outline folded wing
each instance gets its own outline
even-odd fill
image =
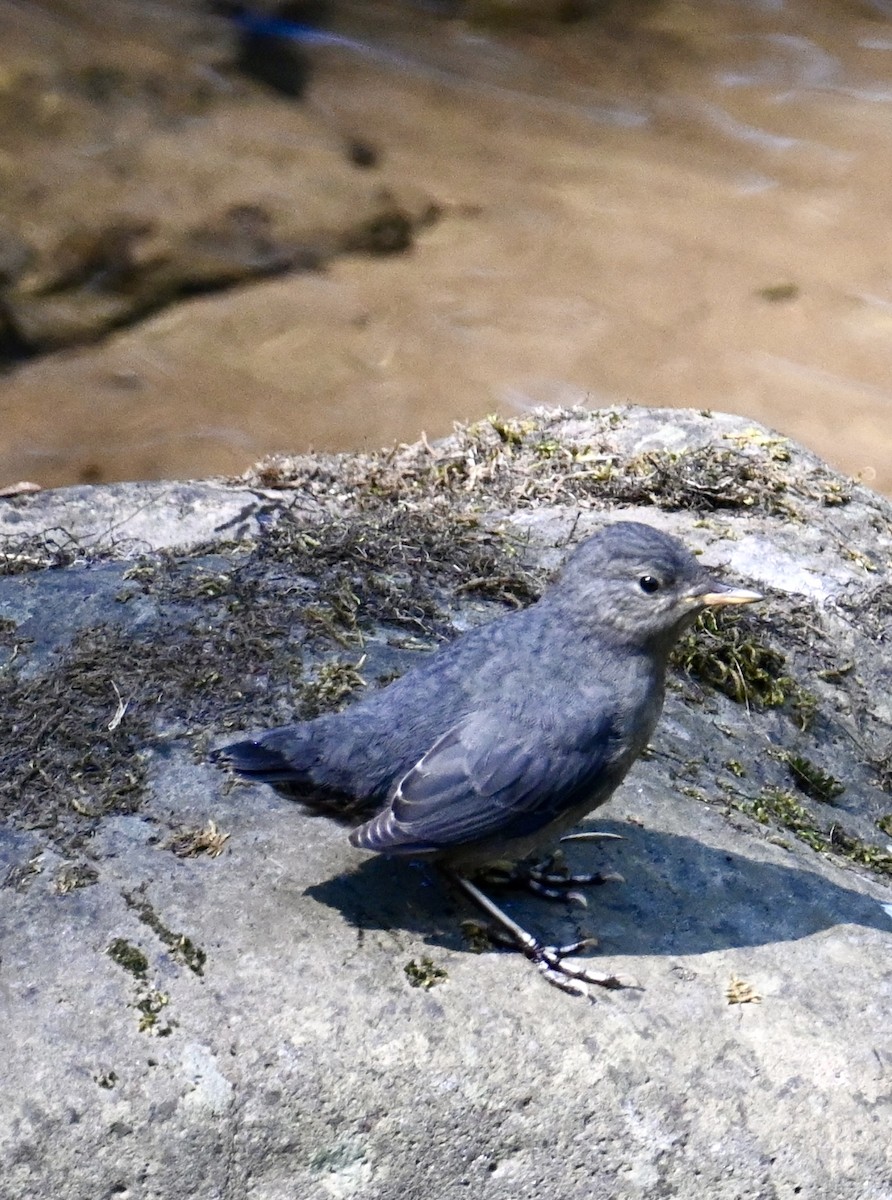
[[[569,736],[565,724],[552,737],[540,727],[533,731],[513,728],[504,715],[477,711],[450,728],[397,784],[386,809],[351,834],[351,841],[362,848],[389,853],[426,853],[496,837],[515,838],[535,834],[597,787],[608,759],[612,721],[606,716],[587,723],[577,737]]]

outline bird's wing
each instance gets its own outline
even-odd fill
[[[505,715],[476,712],[449,729],[397,784],[387,809],[357,832],[356,843],[373,850],[436,849],[478,841],[493,836],[524,837],[546,826],[594,786],[607,761],[612,723],[608,715],[585,722],[585,728],[574,734],[564,726],[559,735],[541,729],[516,729]]]

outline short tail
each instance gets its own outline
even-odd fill
[[[267,745],[262,738],[257,740],[245,740],[227,744],[210,752],[210,760],[216,764],[246,778],[260,782],[270,783],[293,782],[301,779],[301,774],[282,752]]]
[[[338,821],[354,825],[361,814],[367,814],[370,804],[368,797],[358,796],[338,785],[338,781],[325,778],[319,767],[311,740],[300,737],[298,726],[273,730],[254,739],[246,739],[221,746],[209,752],[210,761],[249,781],[270,784],[278,794],[302,804],[307,811],[328,816]]]

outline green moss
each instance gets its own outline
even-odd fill
[[[98,872],[95,868],[85,863],[67,863],[60,868],[54,880],[54,888],[60,895],[64,895],[72,891],[92,885],[97,882],[99,877]]]
[[[766,788],[746,809],[761,823],[769,823],[772,819],[790,831],[816,851],[826,851],[829,847],[829,841],[819,828],[809,812],[799,803],[791,793],[775,788]]]
[[[877,827],[882,832],[888,836],[892,836],[892,813],[881,816],[876,823]]]
[[[706,446],[679,451],[655,450],[624,460],[595,443],[577,444],[565,437],[544,432],[538,422],[486,422],[465,430],[465,453],[439,459],[433,467],[442,486],[458,491],[483,482],[493,499],[504,497],[516,505],[529,500],[556,503],[589,497],[600,502],[655,506],[670,510],[714,511],[718,509],[742,509],[790,513],[789,480],[780,463],[789,459],[789,451],[776,448],[781,439],[753,448]],[[600,414],[607,429],[620,419],[619,414]]]
[[[822,503],[828,507],[844,505],[850,502],[852,494],[852,485],[846,480],[840,480],[828,479],[820,496]]]
[[[404,496],[410,483],[416,490],[434,488],[452,492],[453,507],[479,486],[493,502],[519,507],[534,503],[563,503],[589,497],[601,503],[652,504],[662,508],[707,511],[730,509],[791,513],[793,509],[789,471],[782,469],[791,454],[778,438],[731,447],[708,445],[678,451],[656,450],[626,460],[600,443],[596,435],[586,444],[576,444],[560,430],[560,421],[525,420],[515,421],[491,418],[462,430],[449,448],[431,449],[425,458],[409,451],[401,458],[402,476],[396,481],[392,472],[380,473],[386,487]],[[612,411],[582,414],[589,423],[597,416],[605,433],[622,423],[622,414]]]
[[[732,449],[709,446],[675,453],[667,450],[649,452],[624,464],[623,475],[629,503],[649,502],[670,510],[714,511],[720,509],[756,509],[774,513],[789,513],[790,507],[786,499],[787,481],[782,471],[768,457],[764,459]]]
[[[832,850],[846,858],[879,874],[892,876],[892,854],[853,836],[837,825],[833,825],[827,833]]]
[[[725,768],[738,778],[744,777],[747,773],[745,768],[742,763],[734,759],[729,759],[724,763]]]
[[[867,572],[873,574],[877,572],[881,569],[881,563],[869,555],[852,546],[842,545],[838,548],[841,556],[860,567]]]
[[[465,944],[472,954],[483,954],[492,949],[492,940],[489,929],[478,920],[469,919],[461,921],[461,935],[465,940]]]
[[[13,890],[17,892],[26,892],[34,880],[43,871],[43,850],[37,850],[27,860],[12,865],[0,879],[0,888]]]
[[[791,461],[790,443],[788,439],[755,426],[740,431],[730,432],[723,435],[724,440],[733,443],[739,450],[746,448],[757,451],[764,456],[771,462],[787,463]]]
[[[328,590],[321,603],[310,603],[302,609],[301,618],[309,632],[344,647],[362,644],[362,636],[359,621],[361,606],[360,599],[345,581]]]
[[[148,1032],[160,1037],[170,1036],[174,1027],[174,1022],[159,1023],[159,1017],[169,1003],[169,995],[153,988],[145,991],[136,1002],[135,1007],[140,1014],[138,1028],[140,1032]]]
[[[403,968],[411,987],[428,990],[445,981],[448,977],[447,972],[442,968],[434,964],[430,957],[425,956],[418,961],[413,959]]]
[[[133,1006],[139,1015],[138,1026],[139,1031],[151,1033],[156,1036],[165,1037],[172,1034],[175,1022],[159,1023],[159,1017],[164,1008],[169,1004],[169,996],[147,983],[149,963],[147,956],[140,950],[122,938],[114,940],[107,949],[109,956],[135,979],[136,993]],[[112,1087],[115,1079],[112,1072],[112,1083],[100,1083],[100,1086]]]
[[[413,462],[415,482],[436,478],[438,485],[453,492],[453,504],[480,485],[492,501],[516,508],[535,503],[563,503],[589,498],[600,504],[629,504],[707,512],[725,509],[798,515],[796,496],[842,504],[850,498],[850,488],[824,468],[811,468],[807,475],[790,473],[791,450],[788,441],[756,429],[728,435],[729,447],[712,443],[679,451],[655,450],[626,459],[595,435],[586,444],[577,444],[563,431],[559,417],[552,420],[507,421],[495,418],[460,431],[454,444],[444,450],[431,451],[428,463]],[[589,425],[597,417],[605,434],[622,422],[622,414],[603,410],[595,414],[568,412],[565,417],[583,416]]]
[[[830,804],[845,792],[845,786],[829,774],[804,757],[796,755],[786,755],[785,760],[797,788],[811,798]]]
[[[487,927],[479,921],[472,919],[461,920],[460,927],[466,944],[471,953],[480,954],[493,949],[493,940]]]
[[[811,728],[818,713],[818,699],[813,693],[803,688],[799,684],[794,682],[792,693],[790,697],[790,708],[801,732],[806,732]]]
[[[815,695],[801,686],[787,671],[785,655],[765,639],[762,625],[756,617],[741,612],[708,610],[700,616],[691,631],[680,640],[670,660],[675,667],[702,683],[715,688],[736,702],[759,708],[786,707],[801,731],[809,730],[819,709]]]
[[[147,974],[149,965],[148,959],[143,952],[123,938],[117,938],[112,941],[107,949],[107,953],[117,965],[137,979],[144,980]]]
[[[487,422],[503,443],[516,446],[522,445],[525,437],[532,433],[536,427],[536,421],[520,421],[501,418],[494,414],[486,418]]]
[[[171,949],[173,956],[184,963],[195,974],[201,976],[204,972],[204,968],[207,958],[206,952],[195,944],[191,939],[185,935],[181,935]]]
[[[311,622],[352,635],[358,627],[377,622],[428,635],[444,631],[448,624],[446,603],[457,591],[485,593],[489,579],[500,577],[502,592],[522,604],[539,595],[542,576],[518,565],[510,539],[482,528],[476,515],[457,512],[446,496],[423,504],[400,496],[399,486],[373,473],[370,494],[362,497],[361,510],[313,526],[311,533],[283,521],[257,551],[264,561],[278,561],[296,575],[314,581],[309,601]],[[476,579],[478,588],[468,586]]]
[[[7,748],[0,777],[0,814],[27,826],[66,829],[73,815],[93,819],[107,812],[132,812],[138,808],[146,783],[145,750],[155,739],[158,722],[164,722],[167,736],[241,719],[246,706],[258,721],[286,716],[300,676],[300,657],[281,612],[252,580],[241,580],[236,569],[227,596],[205,602],[216,606],[213,614],[195,614],[176,592],[180,574],[159,575],[153,595],[158,611],[155,622],[129,631],[105,623],[76,633],[68,650],[52,661],[52,724],[47,726],[47,678],[7,668],[0,676],[0,728]],[[127,706],[120,723],[112,723],[120,694]],[[192,577],[184,566],[187,588]]]
[[[762,639],[750,619],[736,614],[719,614],[709,609],[699,617],[694,629],[681,640],[673,653],[672,662],[677,668],[722,692],[737,702],[762,707],[779,707],[792,698],[797,692],[795,683],[785,672],[785,656]]]
[[[333,711],[343,707],[344,703],[355,695],[358,690],[367,686],[367,682],[360,673],[365,657],[354,663],[338,660],[327,661],[320,666],[311,679],[306,680],[300,714],[303,719],[308,719],[326,711]]]
[[[737,805],[765,825],[774,821],[790,831],[801,841],[817,852],[834,853],[853,863],[863,866],[881,875],[892,875],[892,854],[849,834],[836,821],[825,828],[790,792],[766,787],[754,801]]]
[[[538,457],[545,459],[554,459],[561,455],[564,451],[564,443],[555,438],[549,438],[545,437],[538,441],[535,446],[535,452]]]
[[[151,929],[166,947],[174,959],[184,965],[196,975],[202,976],[207,957],[206,952],[199,947],[185,934],[174,932],[167,927],[146,898],[135,893],[122,892],[126,904],[135,911],[140,920]]]

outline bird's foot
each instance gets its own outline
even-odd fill
[[[584,895],[575,889],[582,887],[625,882],[624,877],[616,872],[571,873],[567,871],[541,871],[533,868],[529,873],[527,885],[531,891],[548,899],[569,900],[587,908],[587,901]]]
[[[597,974],[583,967],[568,963],[563,960],[597,944],[597,939],[587,938],[564,946],[546,946],[533,939],[531,944],[519,946],[525,956],[531,960],[546,980],[554,986],[570,994],[588,996],[587,984],[613,990],[628,987],[618,976]]]
[[[570,901],[587,908],[586,897],[576,889],[583,887],[625,882],[624,877],[616,872],[571,873],[564,862],[561,852],[557,851],[543,859],[533,862],[523,862],[504,868],[493,868],[484,873],[484,879],[490,886],[522,887],[546,899]]]
[[[548,982],[566,992],[591,998],[587,989],[588,985],[611,989],[620,989],[631,986],[614,975],[597,974],[580,965],[571,964],[563,960],[599,945],[597,939],[589,937],[561,946],[547,946],[515,921],[469,880],[462,876],[453,873],[452,878],[471,899],[492,918],[495,924],[482,926],[477,922],[463,922],[466,931],[471,926],[475,932],[470,935],[478,944],[482,932],[489,940],[520,951],[531,961]]]

